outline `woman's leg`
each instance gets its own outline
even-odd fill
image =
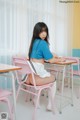
[[[55,77],[56,76],[52,75],[49,77],[42,78],[36,75],[35,74],[35,78],[36,84],[37,86],[42,85],[43,85],[54,82],[51,88],[48,92],[49,99],[48,102],[47,110],[52,110],[54,105],[51,104],[54,104],[54,98],[56,93],[56,84]],[[31,84],[33,85],[32,76],[30,75],[27,81]],[[52,99],[53,101],[51,101]],[[27,82],[26,81],[26,83],[27,83]]]
[[[51,89],[48,90],[48,103],[47,110],[55,112],[53,111],[55,111],[54,108],[55,110],[55,105],[54,100],[56,92],[56,85],[55,76],[51,75],[50,77],[40,78],[39,76],[35,76],[36,83],[37,87],[38,85],[42,85],[54,82],[52,86],[51,85]],[[31,84],[33,84],[32,80],[31,82],[30,80]]]
[[[55,111],[54,108],[55,110],[55,105],[54,100],[56,92],[56,81],[55,81],[52,86],[51,89],[48,90],[48,103],[47,110],[52,111],[50,110]]]

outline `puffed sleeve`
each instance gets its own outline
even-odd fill
[[[49,59],[53,58],[53,54],[51,52],[49,48],[49,46],[47,42],[43,40],[41,47],[42,45],[42,51],[43,57],[45,60],[49,60]]]

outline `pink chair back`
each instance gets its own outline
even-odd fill
[[[20,83],[23,75],[24,77],[27,73],[27,75],[32,74],[32,75],[34,86],[36,86],[34,76],[34,74],[36,74],[34,70],[31,65],[30,61],[23,57],[24,58],[20,57],[22,58],[18,57],[13,57],[13,64],[22,68],[22,69],[17,71],[17,76],[16,74],[17,78],[19,84]]]

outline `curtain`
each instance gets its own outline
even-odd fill
[[[71,40],[70,30],[72,14],[72,6],[65,4],[60,3],[59,0],[0,0],[0,63],[6,63],[11,64],[11,59],[13,55],[25,55],[27,58],[28,54],[29,47],[31,40],[32,34],[34,26],[37,22],[45,22],[47,25],[49,29],[49,33],[50,37],[49,38],[50,48],[52,52],[56,52],[59,55],[70,55],[71,51],[71,45],[70,38]],[[4,86],[1,84],[5,84],[0,80],[1,86]],[[5,83],[7,87],[7,83],[5,81]]]
[[[56,12],[55,17],[56,21],[55,25],[56,25],[55,29],[56,27],[55,32],[55,41],[56,53],[57,53],[61,56],[71,56],[72,44],[73,33],[72,35],[73,31],[73,4],[69,4],[65,2],[66,3],[62,2],[61,2],[57,0],[56,1],[55,5],[56,3],[56,8],[55,10]]]

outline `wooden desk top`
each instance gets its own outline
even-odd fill
[[[64,62],[57,62],[52,64],[56,64],[63,65],[68,65],[75,64],[77,62],[73,60],[67,60]]]
[[[58,65],[68,65],[75,64],[77,62],[74,60],[67,60],[64,62],[57,62],[53,63],[45,62],[45,63]]]
[[[16,66],[5,64],[0,64],[0,73],[12,71],[16,70],[20,70],[21,68]]]

